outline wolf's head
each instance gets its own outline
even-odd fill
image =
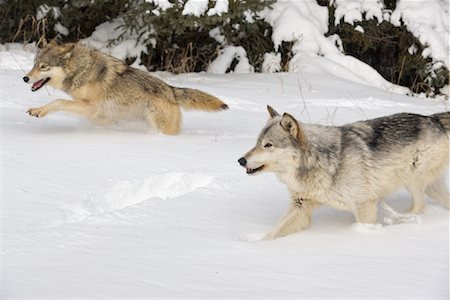
[[[71,43],[60,45],[53,41],[51,41],[47,46],[41,49],[36,55],[33,67],[23,79],[26,82],[31,84],[31,90],[36,91],[48,83],[55,88],[59,88],[66,76],[65,67],[70,59],[76,44]]]
[[[289,167],[298,166],[299,160],[302,153],[306,148],[307,144],[307,140],[302,128],[293,116],[287,113],[280,116],[272,107],[267,106],[270,117],[266,125],[260,134],[257,140],[256,146],[249,151],[241,158],[238,161],[240,165],[246,168],[247,174],[255,174],[264,171],[269,171],[277,173],[285,172]]]

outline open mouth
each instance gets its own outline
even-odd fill
[[[38,90],[46,84],[46,83],[52,78],[48,77],[37,81],[33,83],[31,89],[33,92]]]
[[[261,166],[257,168],[253,169],[246,167],[246,170],[247,174],[253,174],[260,171],[264,168],[264,165]]]

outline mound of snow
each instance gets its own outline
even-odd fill
[[[303,65],[303,61],[313,59],[320,65],[330,67],[327,72],[359,83],[363,83],[401,94],[405,94],[409,93],[409,89],[392,84],[383,78],[377,71],[367,64],[353,57],[342,54],[335,44],[336,40],[326,38],[324,35],[328,30],[328,11],[326,7],[322,7],[313,1],[289,1],[281,0],[274,4],[273,10],[266,10],[264,18],[273,28],[272,38],[276,51],[280,47],[282,42],[295,42],[292,49],[294,56],[289,63],[289,71],[294,72],[300,71]],[[349,3],[347,9],[358,7],[358,12],[365,13],[371,12],[371,15],[379,17],[375,7],[379,7],[377,3],[372,1],[366,1],[364,5],[358,2]],[[344,1],[340,3],[344,6]]]

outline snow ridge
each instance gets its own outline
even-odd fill
[[[172,172],[153,176],[137,181],[128,180],[121,182],[115,184],[111,189],[107,190],[97,191],[89,195],[88,200],[84,201],[82,209],[89,215],[101,214],[122,209],[142,202],[152,198],[169,199],[175,198],[191,192],[197,189],[209,185],[214,179],[214,177],[206,174],[191,174],[183,172]]]

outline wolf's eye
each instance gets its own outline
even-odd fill
[[[42,69],[47,69],[48,67],[48,65],[47,64],[43,64],[39,67]]]
[[[270,148],[274,146],[270,143],[266,143],[264,146],[264,148]]]

